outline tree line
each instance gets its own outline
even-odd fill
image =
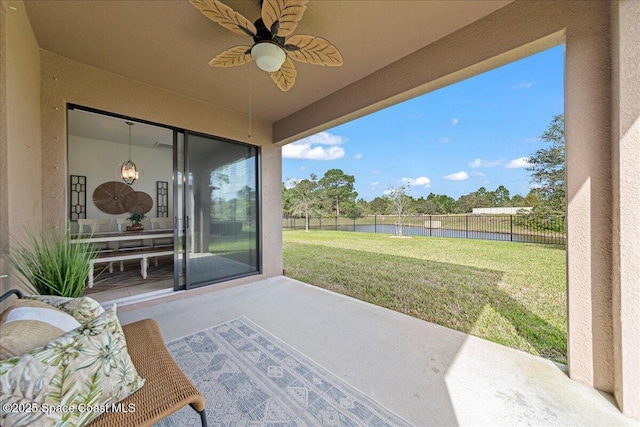
[[[409,189],[405,186],[388,189],[383,196],[379,196],[370,201],[357,197],[357,193],[354,189],[355,177],[347,174],[339,169],[329,169],[320,180],[312,173],[310,177],[283,186],[283,209],[286,214],[294,216],[304,216],[308,214],[312,216],[341,216],[356,217],[375,214],[384,215],[397,214],[397,207],[394,201],[401,199],[403,214],[458,214],[471,213],[474,208],[505,207],[532,207],[541,204],[541,199],[537,189],[533,189],[524,197],[518,194],[511,197],[508,189],[501,185],[492,192],[484,187],[455,199],[449,196],[432,193],[425,197],[415,198],[405,192]]]
[[[560,114],[553,117],[548,127],[539,139],[550,146],[538,150],[529,157],[529,170],[533,187],[525,197],[519,194],[511,196],[509,190],[502,185],[491,191],[484,187],[455,199],[449,196],[431,193],[426,197],[415,198],[408,194],[408,186],[389,188],[384,194],[369,201],[359,198],[355,189],[355,177],[339,169],[330,169],[320,178],[313,174],[306,178],[282,185],[284,215],[305,217],[324,216],[342,216],[355,217],[378,214],[398,215],[417,214],[460,214],[471,213],[474,208],[507,207],[533,207],[533,215],[565,215],[565,166],[564,115]]]

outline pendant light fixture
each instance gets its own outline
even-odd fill
[[[136,165],[131,159],[131,127],[135,124],[127,121],[126,123],[129,127],[129,157],[128,161],[123,162],[120,167],[120,174],[122,179],[126,184],[131,185],[139,178],[139,173]]]

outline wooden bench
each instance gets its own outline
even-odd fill
[[[95,264],[102,263],[108,263],[109,273],[113,272],[112,267],[113,262],[120,261],[120,271],[124,270],[123,260],[140,259],[141,265],[141,275],[143,279],[147,279],[148,259],[151,257],[155,258],[155,266],[158,266],[157,257],[164,256],[173,255],[174,251],[165,249],[143,249],[141,250],[133,250],[116,252],[102,253],[90,262],[90,267],[87,282],[88,280],[88,287],[92,287],[94,283],[94,276]]]
[[[128,412],[105,412],[87,425],[94,427],[149,427],[189,404],[199,414],[202,426],[207,427],[207,422],[205,410],[206,400],[177,365],[167,349],[157,323],[151,319],[145,319],[140,321],[122,326],[127,344],[127,349],[138,374],[145,379],[145,384],[138,390],[120,402],[124,408],[129,408],[132,403],[136,411]],[[19,298],[24,297],[19,290],[13,289],[0,296],[0,302],[13,295]]]

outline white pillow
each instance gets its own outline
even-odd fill
[[[13,306],[3,313],[0,323],[0,360],[8,359],[25,353],[45,344],[58,337],[81,326],[79,322],[72,316],[52,306],[40,301],[22,299],[15,302]]]
[[[59,309],[71,315],[81,324],[85,324],[105,312],[101,305],[95,300],[89,297],[72,298],[48,295],[30,295],[25,297],[25,299],[43,302]]]
[[[45,322],[63,331],[63,333],[70,331],[80,326],[80,323],[73,317],[59,310],[53,310],[48,308],[30,307],[18,307],[11,310],[6,319],[5,324],[17,321],[28,321]]]

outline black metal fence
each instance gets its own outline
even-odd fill
[[[396,215],[372,215],[358,218],[336,217],[319,217],[309,218],[309,229],[365,232],[412,236],[426,236],[493,240],[564,245],[566,241],[566,221],[564,216],[544,217],[533,215],[411,215],[403,216],[401,222]],[[302,230],[306,229],[305,218],[293,217],[284,217],[283,222],[283,230]]]

